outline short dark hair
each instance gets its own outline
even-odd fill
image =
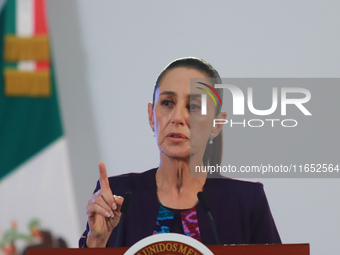
[[[204,74],[209,78],[214,78],[216,84],[220,84],[221,80],[220,76],[216,69],[210,64],[202,59],[194,57],[183,57],[185,58],[180,58],[173,61],[165,67],[159,75],[157,79],[154,87],[153,96],[153,108],[154,106],[155,96],[156,92],[160,85],[161,80],[167,72],[173,69],[183,67],[183,68],[194,69]],[[212,165],[221,164],[223,144],[222,143],[222,131],[214,140],[213,145],[207,144],[203,159],[203,163],[205,166]],[[223,89],[216,89],[217,92],[223,101]],[[218,104],[216,110],[216,117],[220,113],[221,109],[221,104]]]

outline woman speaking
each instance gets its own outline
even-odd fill
[[[198,87],[194,89],[190,89],[191,78],[211,78],[221,81],[218,73],[210,64],[199,58],[188,57],[175,60],[168,65],[160,74],[154,87],[153,102],[148,104],[148,120],[157,142],[160,156],[160,162],[158,167],[141,173],[131,173],[107,178],[105,163],[99,162],[100,178],[92,198],[88,202],[86,209],[88,220],[87,228],[79,242],[79,247],[114,247],[116,242],[117,228],[121,215],[120,210],[125,192],[130,192],[132,196],[129,207],[121,223],[121,246],[131,246],[138,241],[153,234],[173,232],[184,234],[196,239],[207,245],[212,245],[216,244],[213,228],[204,207],[198,200],[197,196],[198,192],[203,192],[210,206],[210,212],[214,219],[216,226],[216,232],[221,244],[250,244],[281,243],[263,188],[263,184],[222,177],[218,178],[207,178],[207,173],[202,173],[194,178],[191,174],[193,166],[220,165],[222,152],[222,125],[213,126],[213,119],[225,119],[227,114],[221,111],[221,104],[215,105],[211,100],[207,100],[207,114],[201,115],[201,94],[205,92]],[[206,84],[205,89],[212,88],[215,84]],[[222,91],[216,89],[217,92],[222,99]]]

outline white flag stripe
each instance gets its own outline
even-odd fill
[[[34,0],[16,0],[16,35],[26,37],[33,36],[34,30]]]
[[[9,175],[2,179],[0,183],[0,194],[1,214],[0,221],[1,231],[9,229],[11,220],[16,220],[18,224],[18,231],[29,234],[27,226],[28,222],[33,218],[37,218],[41,220],[41,226],[42,230],[49,230],[54,237],[59,237],[64,238],[69,247],[77,248],[77,243],[81,232],[78,223],[74,192],[72,182],[66,140],[65,138],[60,138],[37,155],[16,169]]]
[[[18,70],[23,71],[35,71],[36,69],[36,62],[34,61],[19,61],[17,67]]]

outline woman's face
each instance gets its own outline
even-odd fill
[[[190,78],[208,78],[203,74],[195,69],[183,68],[175,68],[167,72],[160,81],[160,85],[156,91],[153,109],[151,102],[149,105],[149,121],[150,125],[154,130],[160,152],[169,157],[180,159],[184,159],[197,154],[203,158],[206,145],[210,135],[218,136],[213,129],[213,120],[215,117],[215,106],[212,100],[207,99],[207,115],[201,115],[201,99],[200,95],[203,91],[199,89],[190,89]],[[193,119],[190,126],[190,117]]]

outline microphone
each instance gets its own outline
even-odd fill
[[[126,212],[130,202],[132,195],[130,192],[126,192],[124,196],[124,200],[120,210],[122,212],[120,213],[124,213]]]
[[[215,239],[217,245],[220,245],[220,243],[216,228],[213,218],[210,212],[210,208],[207,201],[204,193],[202,192],[198,192],[197,195],[198,199],[202,206],[204,211],[206,212],[210,220],[210,221],[213,231]]]
[[[124,195],[124,200],[120,210],[121,211],[121,215],[120,220],[118,224],[118,228],[117,232],[116,241],[115,247],[117,248],[117,247],[121,246],[121,231],[122,221],[125,214],[129,205],[132,195],[130,192],[126,192]]]

